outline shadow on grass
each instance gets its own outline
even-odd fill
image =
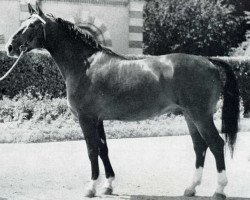
[[[120,199],[129,200],[210,200],[213,198],[209,197],[205,197],[199,196],[192,197],[176,196],[157,196],[139,195],[125,195],[121,197],[120,198]],[[234,197],[228,197],[227,200],[250,200],[250,198]]]

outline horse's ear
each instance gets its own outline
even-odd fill
[[[29,12],[31,15],[35,13],[36,13],[36,12],[33,8],[29,2],[28,4],[28,8]]]
[[[40,8],[38,4],[38,2],[36,2],[36,9],[38,13],[39,16],[42,17],[44,16],[44,14]]]

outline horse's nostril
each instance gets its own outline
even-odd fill
[[[12,45],[9,45],[8,47],[8,51],[11,52],[13,48],[12,49]]]

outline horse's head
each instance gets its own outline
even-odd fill
[[[33,49],[38,48],[43,48],[44,43],[46,39],[46,34],[45,27],[50,19],[46,16],[45,16],[37,4],[36,6],[36,10],[34,10],[30,4],[28,4],[29,12],[31,16],[21,24],[21,26],[10,38],[7,44],[6,45],[6,49],[8,56],[15,57],[19,56],[22,51],[27,52]]]

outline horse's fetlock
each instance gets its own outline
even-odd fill
[[[201,184],[201,180],[199,180],[195,182],[196,185],[200,185]]]
[[[218,180],[218,184],[222,186],[226,186],[228,184],[228,180],[226,179],[222,179],[224,180]]]

